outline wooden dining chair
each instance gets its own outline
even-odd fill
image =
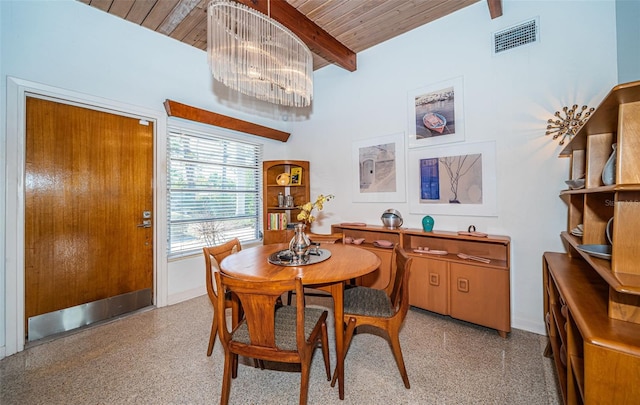
[[[223,294],[224,298],[224,305],[218,307],[217,292],[213,274],[219,271],[219,263],[226,257],[241,250],[241,245],[238,237],[220,245],[202,248],[205,260],[206,280],[206,286],[208,295],[214,309],[212,324],[207,352],[207,356],[211,356],[215,342],[218,325],[216,313],[221,309],[222,314],[227,308],[231,308],[232,316],[232,322],[235,326],[239,321],[241,314],[241,310],[236,300],[231,299],[230,293]]]
[[[343,233],[338,233],[324,234],[310,233],[306,233],[312,243],[318,244],[320,245],[325,244],[329,244],[342,243],[343,239]],[[331,297],[331,295],[325,292],[318,290],[309,288],[305,288],[304,291],[307,296],[326,297]],[[291,305],[293,291],[289,291],[287,295],[287,305]]]
[[[385,289],[380,290],[367,287],[357,286],[344,291],[344,321],[346,325],[344,349],[345,358],[356,327],[368,325],[384,330],[389,337],[389,342],[405,387],[409,389],[410,385],[404,362],[399,339],[399,333],[409,307],[408,292],[409,288],[408,279],[413,259],[407,256],[405,251],[396,245],[394,249],[396,268],[394,275]],[[331,385],[335,385],[337,373],[334,373]]]
[[[225,355],[223,379],[220,404],[225,405],[229,402],[231,380],[235,374],[238,355],[269,361],[301,364],[301,380],[299,404],[307,404],[309,380],[312,356],[317,344],[321,344],[327,379],[331,380],[326,319],[328,314],[326,310],[305,307],[302,280],[298,277],[292,280],[274,281],[246,281],[227,276],[218,271],[215,275],[219,291],[230,291],[238,298],[244,310],[244,317],[231,332],[227,329],[226,318],[221,312],[217,312],[219,327],[218,332]],[[292,289],[296,290],[296,306],[276,305],[281,294]],[[218,306],[224,306],[224,297],[218,295]]]

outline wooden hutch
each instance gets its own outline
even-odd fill
[[[544,313],[549,342],[545,355],[553,356],[565,404],[639,404],[640,399],[640,240],[638,232],[640,228],[640,81],[615,86],[584,125],[560,154],[570,158],[570,179],[586,178],[584,189],[560,191],[560,196],[568,205],[567,230],[560,233],[567,253],[543,253]],[[617,143],[615,185],[604,185],[600,176],[614,144]],[[611,255],[585,252],[585,245],[607,245],[606,230],[609,219],[613,218]],[[582,223],[582,236],[570,232]]]

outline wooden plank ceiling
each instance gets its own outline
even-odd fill
[[[475,3],[481,0],[253,0],[236,0],[267,14],[268,6],[271,16],[296,33],[309,47],[313,53],[315,70],[332,63],[351,71],[357,68],[356,57],[357,53]],[[207,30],[206,13],[209,0],[78,0],[91,6],[180,41],[206,51],[207,41]],[[487,0],[487,18],[496,18],[502,15],[502,0]]]

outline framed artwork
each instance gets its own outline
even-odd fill
[[[293,167],[292,169],[291,167],[290,185],[301,185],[302,183],[302,167]]]
[[[497,216],[495,141],[490,142],[470,143],[429,148],[413,149],[409,151],[408,177],[409,181],[409,207],[411,213],[422,214],[462,215],[477,216]]]
[[[464,141],[463,88],[463,77],[455,78],[410,91],[408,95],[408,106],[407,131],[410,148],[436,145],[446,143]]]
[[[353,168],[352,172],[353,192],[353,202],[406,202],[405,169],[405,161],[404,132],[353,142],[352,153]]]

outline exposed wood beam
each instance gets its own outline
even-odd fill
[[[343,68],[352,72],[357,69],[356,54],[320,27],[290,4],[284,0],[236,0],[237,2],[245,5],[271,17],[288,28],[304,42],[312,51],[326,60]]]
[[[176,117],[202,123],[225,128],[241,132],[284,142],[288,140],[290,133],[285,132],[238,119],[176,102],[168,99],[164,102],[165,110],[169,116]]]
[[[502,11],[502,0],[487,0],[488,5],[490,13],[491,19],[494,19],[502,16],[503,12]]]

